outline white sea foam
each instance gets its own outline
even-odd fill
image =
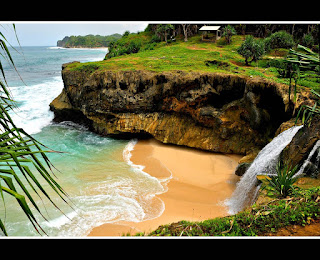
[[[123,151],[123,158],[132,169],[135,173],[141,174],[151,179],[156,183],[158,183],[159,188],[160,187],[159,191],[144,194],[146,201],[150,201],[155,198],[155,195],[158,195],[168,191],[168,189],[166,184],[171,178],[172,180],[172,173],[165,165],[161,165],[166,168],[169,173],[170,171],[170,176],[166,178],[160,179],[157,178],[150,175],[146,172],[144,170],[145,166],[143,165],[139,165],[135,164],[131,161],[132,153],[131,153],[134,149],[134,148],[138,141],[137,139],[132,139],[127,145]],[[162,210],[158,211],[156,215],[148,213],[149,219],[154,218],[161,216],[165,208],[165,206],[162,200],[158,199],[161,203],[161,209]],[[149,210],[153,211],[150,207]]]
[[[108,52],[108,48],[106,47],[90,48],[69,48],[54,46],[46,48],[52,50],[58,50],[62,49],[63,50],[85,50],[83,51],[87,50],[100,51]]]
[[[47,222],[45,222],[45,225],[52,228],[58,228],[64,225],[72,220],[77,214],[76,210],[71,212],[66,215],[63,215],[59,217],[52,220],[50,220]]]
[[[46,81],[42,83],[37,84],[28,86],[22,86],[14,87],[10,88],[10,89],[15,100],[18,104],[18,108],[11,114],[12,118],[17,126],[23,128],[26,132],[30,134],[34,134],[40,132],[42,128],[49,124],[53,118],[53,113],[49,109],[49,105],[52,100],[59,95],[63,87],[61,76],[57,76]]]
[[[67,49],[63,47],[53,46],[54,47],[49,47],[46,49],[54,49],[52,50],[61,49]]]
[[[132,139],[127,145],[123,151],[123,157],[124,159],[127,163],[133,170],[141,173],[142,174],[159,181],[160,182],[166,182],[171,179],[172,179],[172,173],[166,166],[162,164],[162,165],[170,174],[171,175],[167,178],[164,178],[160,180],[154,177],[153,177],[146,172],[144,170],[145,166],[141,165],[134,164],[131,160],[132,154],[131,152],[135,149],[134,148],[138,141],[137,139]]]

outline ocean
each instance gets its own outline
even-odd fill
[[[131,221],[138,222],[159,216],[165,207],[161,203],[154,208],[155,195],[164,192],[164,188],[158,180],[143,171],[143,166],[134,165],[130,160],[131,152],[137,140],[119,140],[100,136],[91,132],[85,127],[69,121],[58,123],[53,123],[53,113],[49,109],[50,102],[61,93],[63,86],[61,75],[61,64],[73,61],[87,62],[103,60],[108,49],[69,49],[57,47],[43,46],[9,48],[18,73],[8,63],[3,62],[4,69],[9,87],[14,99],[17,103],[17,108],[10,114],[17,126],[23,129],[49,148],[64,153],[48,153],[48,157],[58,170],[53,173],[57,176],[56,180],[69,195],[68,204],[64,202],[47,187],[51,197],[57,204],[64,214],[51,205],[45,198],[34,195],[34,198],[44,214],[49,221],[44,220],[34,209],[35,216],[49,237],[80,237],[85,236],[95,227],[105,223],[113,223],[119,221]],[[27,237],[32,236],[40,236],[35,230],[13,197],[6,196],[5,207],[1,200],[0,215],[5,224],[9,236]]]

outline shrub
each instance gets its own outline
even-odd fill
[[[249,62],[256,61],[262,57],[265,52],[264,42],[261,40],[253,39],[255,38],[251,35],[248,35],[245,40],[242,44],[237,51],[239,54],[245,58],[245,61],[246,65],[249,65]],[[248,60],[251,59],[250,61]]]
[[[284,31],[279,31],[264,39],[265,46],[265,50],[268,51],[272,50],[270,49],[281,48],[292,48],[295,44],[292,35]]]
[[[303,45],[310,48],[311,47],[314,45],[314,39],[311,33],[307,34],[305,34],[302,39],[302,45]]]
[[[161,39],[158,35],[154,34],[151,38],[150,42],[152,43],[156,43],[161,42]]]
[[[125,53],[129,54],[132,53],[136,53],[140,50],[141,46],[141,41],[140,41],[136,39],[131,41],[130,42],[126,49]]]
[[[142,44],[141,40],[138,38],[129,38],[129,35],[127,35],[119,40],[111,42],[109,46],[109,51],[106,56],[105,59],[122,55],[126,54],[135,53],[139,52],[140,48],[141,48]]]

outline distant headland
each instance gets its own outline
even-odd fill
[[[96,35],[92,35],[92,34],[84,36],[65,36],[62,40],[58,40],[57,42],[57,46],[59,47],[70,48],[89,48],[108,47],[110,43],[110,42],[115,41],[121,38],[123,36],[120,34],[116,33],[111,35],[106,36]]]

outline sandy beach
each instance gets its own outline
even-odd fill
[[[162,214],[154,218],[140,222],[126,222],[110,223],[104,224],[93,229],[88,236],[121,236],[128,233],[133,234],[140,232],[148,233],[156,229],[158,226],[183,220],[194,221],[201,221],[212,218],[228,215],[227,208],[223,205],[223,201],[231,196],[239,177],[233,173],[238,164],[238,162],[242,156],[238,155],[218,154],[172,145],[163,144],[153,139],[148,140],[139,140],[132,152],[131,161],[135,164],[145,166],[144,171],[160,180],[166,180],[161,183],[167,186],[167,191],[155,196],[163,202],[165,208]]]

